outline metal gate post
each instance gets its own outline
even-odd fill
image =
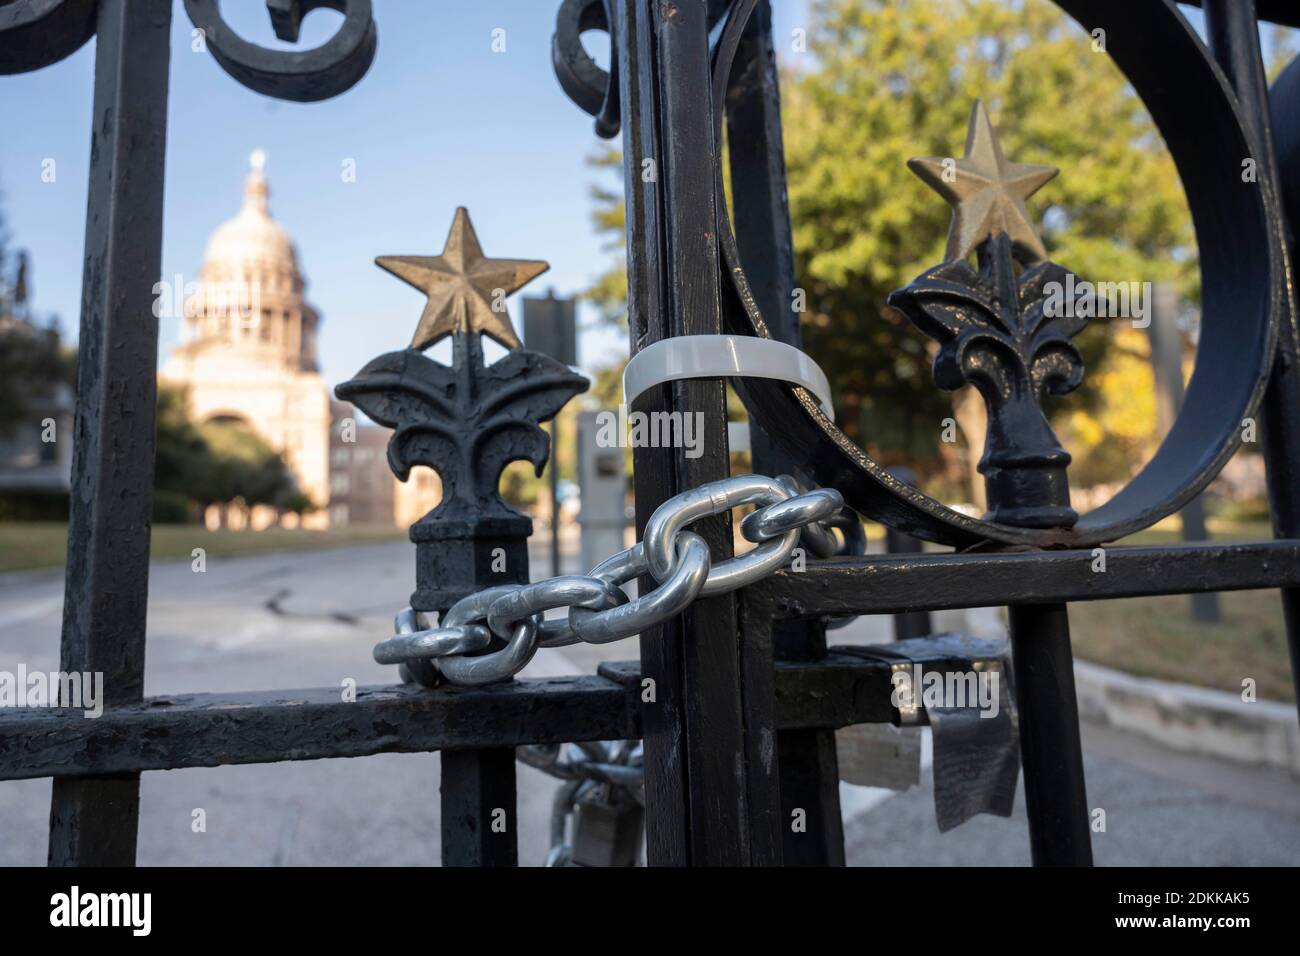
[[[419,352],[434,341],[437,330],[417,339],[414,347],[376,357],[352,379],[336,387],[337,397],[354,402],[378,422],[411,434],[425,427],[432,440],[391,443],[388,461],[403,479],[416,464],[434,467],[443,479],[443,502],[411,526],[410,537],[416,548],[416,590],[411,597],[413,627],[419,624],[419,612],[444,617],[461,600],[496,585],[520,585],[529,582],[528,538],[532,530],[532,519],[505,505],[497,490],[502,471],[512,460],[525,459],[539,465],[551,451],[538,422],[557,413],[569,398],[587,387],[587,380],[543,355],[519,350],[489,367],[484,364],[481,336],[492,331],[457,326],[451,333],[453,361],[449,368],[426,358]],[[517,862],[517,803],[514,748],[507,746],[444,751],[441,758],[442,858],[444,866],[514,866]],[[403,665],[408,676],[429,688],[442,684],[445,669],[431,660],[411,659]],[[502,396],[520,392],[527,385],[527,405],[502,409]],[[461,210],[456,219],[468,233],[453,228],[452,236],[472,235],[467,213]],[[505,648],[506,640],[496,637],[490,650]],[[437,400],[409,401],[411,393]],[[452,317],[449,310],[439,315],[439,321]]]
[[[1283,275],[1292,277],[1283,290],[1276,359],[1263,401],[1261,428],[1274,536],[1280,538],[1300,537],[1300,328],[1297,324],[1297,305],[1285,219],[1280,215],[1274,219],[1275,237],[1284,264]],[[1255,0],[1205,0],[1205,15],[1211,50],[1235,90],[1255,145],[1260,185],[1280,203],[1281,191],[1271,125],[1266,77],[1260,49]],[[1286,588],[1280,591],[1286,627],[1293,682],[1300,702],[1300,589]]]
[[[776,773],[771,641],[740,635],[734,595],[700,601],[678,619],[641,635],[642,674],[653,682],[655,701],[643,703],[647,802],[647,856],[651,865],[722,865],[777,864],[781,861],[780,804]],[[619,61],[627,203],[630,351],[671,335],[714,333],[721,330],[719,256],[714,198],[714,170],[719,147],[714,141],[706,0],[641,0],[612,6]],[[725,391],[720,381],[686,381],[652,390],[638,401],[636,410],[702,414],[705,433],[702,456],[688,459],[681,449],[634,449],[638,533],[656,506],[674,493],[728,475]],[[695,524],[717,561],[731,554],[731,525],[723,515]]]
[[[515,867],[518,862],[516,759],[513,747],[471,750],[448,750],[441,753],[440,807],[441,827],[441,861],[443,867]],[[498,821],[505,827],[499,830]]]
[[[161,274],[162,215],[171,0],[99,0],[95,58],[95,79],[67,566],[60,664],[65,672],[102,672],[106,707],[136,704],[143,699],[145,635],[154,467],[158,321],[152,312],[153,290]],[[50,865],[134,865],[137,835],[139,775],[104,778],[54,778],[48,856]]]
[[[784,159],[777,64],[772,41],[770,0],[761,0],[751,15],[729,82],[726,95],[729,163],[737,243],[751,279],[751,288],[773,338],[798,347],[801,343],[799,315],[793,308],[795,273]],[[796,808],[806,811],[806,830],[783,827],[783,857],[786,865],[844,865],[844,848],[834,731],[826,730],[787,730],[777,733],[782,819],[788,822]],[[819,660],[826,655],[825,627],[818,621],[790,621],[772,625],[775,658],[785,660]],[[801,470],[793,457],[776,445],[756,422],[750,422],[753,469],[761,474],[793,474]],[[724,298],[724,308],[738,308],[730,298]],[[746,625],[745,638],[755,633]]]
[[[1064,602],[1044,605],[1014,606],[1009,609],[1016,701],[1019,712],[1023,775],[1033,862],[1035,866],[1091,866],[1093,861],[1067,608]]]

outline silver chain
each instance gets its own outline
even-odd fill
[[[450,683],[473,686],[507,680],[527,665],[539,647],[557,647],[578,643],[603,644],[633,636],[682,613],[695,599],[727,593],[764,579],[786,563],[801,544],[812,557],[829,557],[840,548],[830,529],[847,525],[841,493],[831,489],[802,490],[793,478],[744,475],[712,482],[667,499],[649,518],[642,541],[602,562],[587,575],[561,575],[534,583],[493,586],[459,600],[443,616],[438,626],[428,627],[423,614],[406,607],[395,619],[396,635],[374,646],[374,659],[383,665],[426,659]],[[745,553],[713,564],[705,539],[685,528],[695,521],[749,504],[759,506],[740,522],[741,535],[757,546]],[[620,586],[647,573],[658,586],[632,599]],[[567,608],[567,617],[542,620],[545,610]],[[485,653],[494,635],[508,642],[504,648]],[[848,548],[856,547],[852,535],[844,531]],[[855,515],[851,522],[861,532]]]

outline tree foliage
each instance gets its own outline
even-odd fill
[[[57,320],[40,321],[30,307],[26,255],[22,252],[10,253],[3,215],[0,210],[0,439],[9,438],[19,426],[33,423],[33,410],[39,400],[51,398],[54,387],[61,383],[71,386],[75,377],[75,354],[62,345]]]
[[[314,505],[296,489],[293,478],[281,456],[244,422],[216,421],[197,426],[187,418],[184,393],[160,387],[158,395],[155,486],[163,516],[183,521],[187,501],[199,506],[242,499],[248,504],[265,504],[301,513]],[[63,345],[56,320],[39,323],[31,307],[25,255],[10,253],[4,221],[0,215],[0,440],[31,419],[36,400],[49,397],[55,384],[75,385],[76,352]]]
[[[845,429],[877,455],[922,458],[933,453],[941,419],[950,414],[950,398],[932,388],[929,348],[913,329],[880,311],[886,295],[941,259],[951,211],[903,166],[910,155],[959,156],[970,105],[982,97],[994,118],[1005,153],[1016,162],[1059,164],[1063,173],[1030,201],[1051,257],[1084,279],[1115,282],[1175,280],[1184,294],[1196,294],[1195,246],[1187,206],[1173,162],[1137,96],[1093,39],[1050,4],[957,0],[897,4],[866,0],[814,0],[808,68],[789,77],[785,100],[785,135],[798,281],[807,290],[809,309],[803,320],[806,347],[824,366],[836,390]],[[1099,365],[1111,329],[1098,322],[1079,341],[1090,364]],[[1085,384],[1083,408],[1099,393]]]
[[[215,460],[215,466],[210,474],[193,488],[192,496],[201,503],[220,502],[241,499],[249,506],[263,504],[281,508],[296,490],[295,483],[281,455],[269,446],[246,422],[218,419],[201,424],[198,429]]]
[[[158,399],[155,487],[158,495],[188,501],[199,507],[241,499],[248,505],[263,504],[300,513],[311,508],[313,504],[297,491],[293,478],[281,456],[264,441],[248,424],[238,420],[218,419],[197,425],[187,418],[184,392],[173,388],[159,388]]]

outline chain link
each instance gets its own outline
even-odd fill
[[[846,511],[841,495],[833,489],[802,490],[794,478],[745,475],[715,481],[670,498],[657,508],[646,525],[644,540],[602,562],[587,575],[562,575],[534,583],[494,586],[465,597],[450,608],[436,627],[427,627],[424,614],[406,607],[395,619],[396,635],[374,646],[374,659],[381,664],[428,662],[419,673],[433,672],[451,683],[472,686],[505,680],[524,669],[539,647],[557,647],[578,643],[603,644],[633,636],[680,614],[697,598],[725,594],[761,580],[788,563],[795,548],[802,545],[813,557],[825,558],[841,550],[830,528],[839,527],[848,553],[858,552],[863,535],[857,517]],[[714,564],[705,540],[686,527],[697,521],[750,503],[758,507],[740,522],[741,535],[756,546],[750,551]],[[621,585],[647,574],[657,585],[637,598],[628,598]],[[567,617],[542,620],[544,611],[567,608]],[[506,646],[487,652],[494,636]]]

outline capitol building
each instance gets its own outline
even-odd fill
[[[317,348],[322,316],[304,299],[305,280],[289,233],[270,216],[264,153],[253,153],[240,211],[210,234],[196,289],[186,298],[180,341],[160,371],[160,383],[183,391],[191,421],[234,420],[247,425],[283,457],[300,490],[315,506],[302,517],[302,526],[319,529],[357,524],[410,524],[436,505],[440,493],[436,476],[429,469],[417,469],[406,484],[398,481],[388,469],[384,456],[389,430],[358,421],[350,404],[334,401],[318,369]],[[297,517],[263,505],[248,508],[236,503],[210,507],[204,518],[209,527],[262,528],[275,523],[297,524]]]

